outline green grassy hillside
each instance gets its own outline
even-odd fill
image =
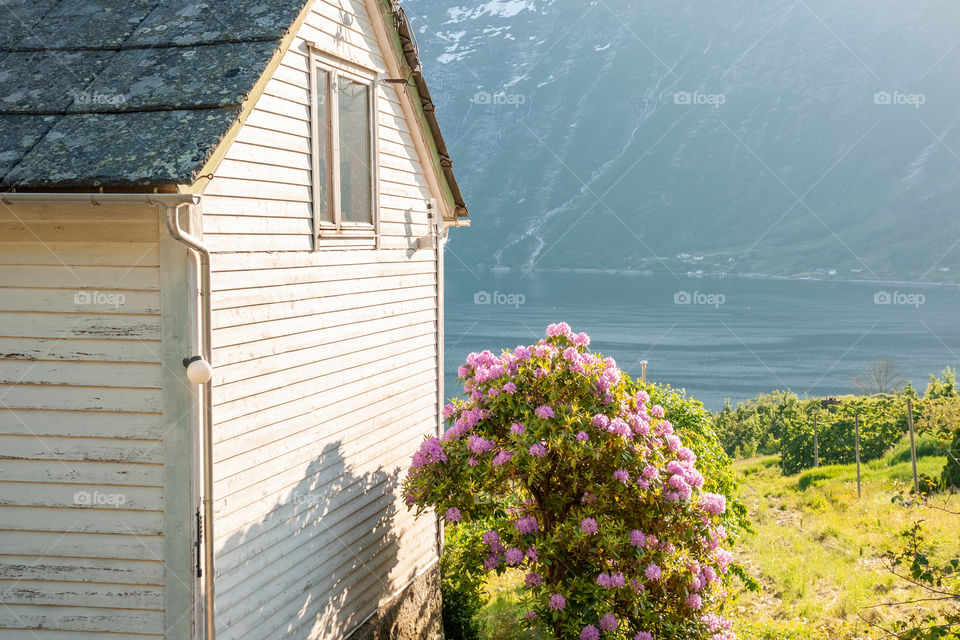
[[[955,557],[960,550],[957,533],[960,517],[943,511],[891,504],[891,496],[911,485],[910,465],[896,448],[886,456],[862,466],[863,498],[857,501],[855,465],[834,465],[811,469],[795,476],[783,477],[776,455],[739,461],[735,465],[742,478],[741,491],[755,528],[737,547],[737,555],[764,587],[761,593],[740,592],[733,611],[742,639],[850,638],[879,637],[880,633],[871,624],[882,624],[905,614],[910,607],[876,607],[881,603],[923,597],[921,592],[889,572],[881,554],[897,546],[899,532],[922,518],[939,555]],[[919,472],[938,477],[943,465],[943,456],[920,457]],[[958,511],[960,495],[937,496],[937,503]]]

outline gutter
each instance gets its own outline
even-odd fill
[[[435,114],[435,107],[422,72],[422,66],[413,30],[405,13],[398,0],[384,0],[388,6],[388,11],[394,22],[396,31],[399,37],[405,61],[410,70],[411,80],[420,100],[421,108],[431,133],[445,178],[453,197],[455,212],[455,220],[461,223],[451,226],[469,226],[465,222],[468,215],[467,207],[453,171],[453,163],[442,134],[440,126]]]
[[[126,203],[162,207],[165,213],[166,225],[172,238],[184,245],[196,255],[200,269],[200,291],[201,301],[200,336],[202,357],[209,364],[212,358],[212,332],[210,298],[211,284],[209,249],[198,239],[182,229],[179,223],[179,212],[181,207],[193,205],[198,202],[199,196],[187,194],[19,193],[0,194],[0,203],[8,205],[19,203],[80,203],[96,205]],[[214,613],[213,493],[212,383],[209,379],[202,386],[203,423],[202,432],[202,491],[203,513],[201,538],[204,544],[204,640],[215,640]],[[185,358],[185,365],[193,359]]]

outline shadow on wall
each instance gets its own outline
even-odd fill
[[[419,238],[414,234],[413,221],[413,211],[409,207],[404,213],[404,235],[406,239],[407,247],[405,254],[408,259],[414,256],[419,248]]]
[[[217,635],[220,640],[245,640],[251,638],[340,638],[377,609],[379,603],[412,578],[413,574],[388,581],[388,575],[397,563],[399,544],[393,526],[399,470],[389,473],[381,469],[358,475],[349,468],[342,455],[340,441],[326,445],[321,455],[312,462],[298,485],[261,520],[228,537],[218,554],[216,588]]]

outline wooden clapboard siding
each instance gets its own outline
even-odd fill
[[[298,499],[311,493],[298,486],[304,478],[297,478],[285,471],[277,474],[277,468],[270,463],[278,457],[275,453],[273,458],[259,460],[256,465],[248,466],[230,487],[236,490],[230,494],[218,493],[218,500],[231,515],[224,517],[221,533],[224,537],[257,519],[250,513],[265,505],[256,502],[273,497],[288,499]],[[382,411],[378,420],[350,418],[352,430],[366,435],[348,443],[358,450],[350,461],[355,470],[375,471],[385,456],[391,455],[396,447],[402,447],[404,443],[419,426],[424,417],[432,408],[424,397],[407,404],[408,416],[397,416],[395,411],[390,412]],[[308,432],[301,435],[301,442],[288,443],[297,448],[289,452],[281,462],[300,459],[304,462],[315,462],[309,456],[312,443],[307,438],[316,434]],[[337,479],[339,465],[330,463],[325,466],[323,461],[319,461],[312,469],[311,483],[323,484]],[[381,429],[384,433],[372,437],[360,428],[369,422],[380,422],[380,427],[384,416],[396,421],[392,429]],[[261,479],[239,490],[249,479],[249,475]],[[245,464],[245,459],[233,459],[234,464]],[[270,451],[268,446],[256,452],[262,454]],[[349,438],[349,430],[345,429],[342,433]],[[329,470],[329,477],[320,474]],[[395,462],[402,464],[402,454],[401,459]]]
[[[312,231],[308,40],[329,54],[384,74],[388,71],[363,0],[316,0],[299,32],[203,192],[203,237],[213,251],[214,469],[217,629],[225,637],[341,638],[437,559],[436,525],[431,518],[413,519],[399,498],[398,486],[422,437],[437,428],[440,293],[436,250],[419,250],[418,238],[431,234],[427,206],[433,196],[421,161],[395,85],[378,85],[379,248],[367,241],[324,237],[315,248]]]
[[[119,609],[92,606],[72,607],[29,605],[0,608],[0,628],[9,629],[23,628],[28,629],[54,629],[77,632],[60,637],[103,637],[101,629],[105,621],[109,621],[110,625],[121,633],[140,633],[139,638],[162,637],[141,633],[145,629],[163,629],[163,612],[141,609]]]
[[[29,637],[68,639],[163,637],[166,591],[163,549],[166,493],[162,378],[160,232],[155,209],[105,205],[95,208],[50,203],[0,209],[0,535],[0,639]]]

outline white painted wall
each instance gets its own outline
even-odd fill
[[[164,364],[172,356],[161,340],[161,255],[168,250],[154,209],[103,205],[95,208],[53,204],[0,206],[0,638],[130,638],[163,637],[164,629],[181,630],[193,624],[189,613],[177,623],[167,617],[167,603],[189,602],[191,589],[189,522],[183,540],[170,540],[169,515],[164,512],[174,493],[185,511],[190,509],[190,468],[175,468],[190,449],[189,416],[170,415],[163,390]],[[186,553],[165,565],[164,560],[172,548]]]
[[[432,195],[395,86],[378,87],[381,249],[352,248],[343,240],[329,240],[317,251],[312,251],[310,148],[307,39],[327,52],[381,72],[387,69],[362,0],[319,0],[203,194],[203,239],[214,249],[213,264],[216,586],[217,630],[220,638],[341,638],[437,558],[436,528],[432,518],[413,519],[400,499],[398,485],[423,434],[435,431],[438,412],[438,267],[436,250],[417,250],[417,237],[428,235],[427,205]]]

